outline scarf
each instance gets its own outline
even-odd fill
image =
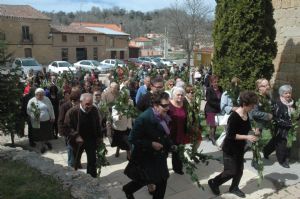
[[[168,135],[170,134],[170,130],[168,126],[168,124],[171,120],[171,119],[168,115],[162,116],[153,108],[152,109],[154,113],[155,118],[159,121],[160,124],[163,128],[166,134]]]
[[[289,102],[285,100],[286,99],[280,96],[280,99],[283,104],[287,106],[288,110],[289,117],[290,115],[291,117],[291,113],[295,110],[294,109],[292,105],[294,104],[294,101],[292,100]]]

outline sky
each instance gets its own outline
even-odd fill
[[[81,11],[79,10],[85,11],[90,10],[90,8],[94,6],[98,7],[102,9],[107,8],[111,8],[115,6],[129,10],[141,11],[143,12],[152,11],[156,9],[162,9],[168,7],[177,0],[0,0],[0,4],[29,5],[41,11],[46,11],[50,12],[53,11],[57,12],[58,11],[71,12]],[[201,0],[214,8],[216,4],[214,0]]]

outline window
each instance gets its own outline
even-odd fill
[[[97,42],[97,36],[93,36],[93,41],[96,42]]]
[[[115,43],[114,38],[110,38],[110,47],[114,47],[115,45]]]
[[[28,57],[32,57],[32,49],[30,48],[26,48],[25,47],[24,52],[26,59]]]
[[[96,47],[94,48],[93,49],[93,58],[94,60],[98,60],[98,48]]]
[[[52,66],[57,67],[58,65],[55,61],[52,65]]]
[[[62,48],[61,54],[62,58],[62,61],[68,61],[68,48]]]
[[[84,36],[79,36],[79,42],[84,42]]]
[[[124,55],[124,51],[120,51],[120,59],[122,59],[123,60],[125,56]]]
[[[29,27],[30,26],[22,26],[22,36],[23,40],[30,40]]]
[[[67,42],[67,35],[62,35],[62,40],[63,42]]]
[[[0,40],[5,40],[5,33],[1,32],[0,33]]]

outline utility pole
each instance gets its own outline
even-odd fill
[[[164,58],[167,58],[168,56],[168,34],[167,29],[165,26],[165,30],[164,45]]]

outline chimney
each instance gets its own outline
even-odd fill
[[[119,24],[120,31],[123,31],[123,26],[122,28],[123,24],[121,21]]]

